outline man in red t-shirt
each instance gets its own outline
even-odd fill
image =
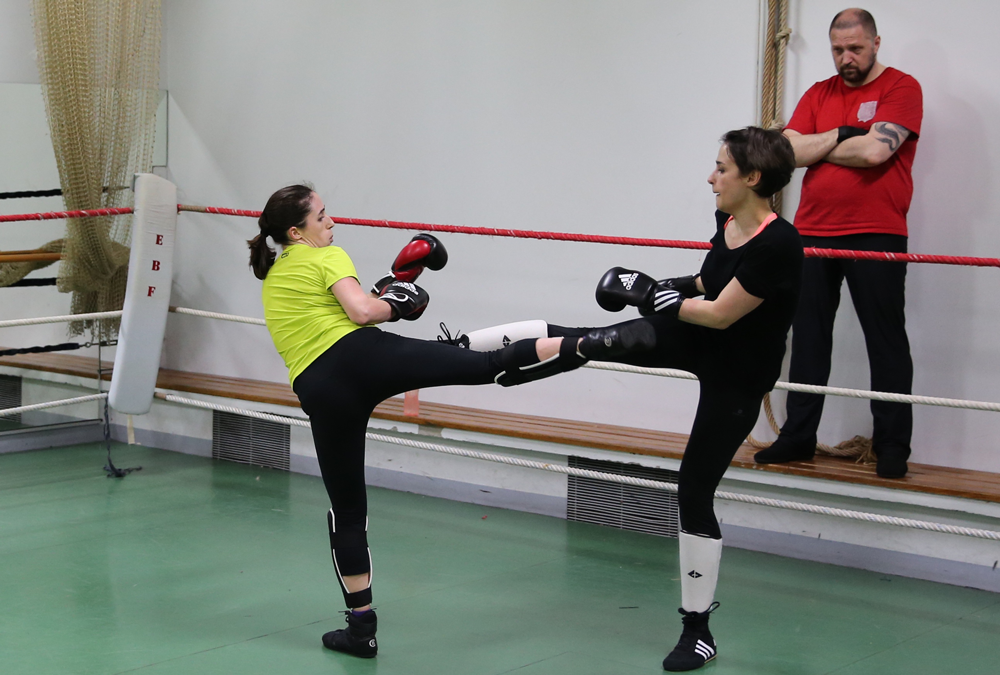
[[[907,215],[912,195],[911,171],[922,118],[922,91],[915,78],[877,62],[880,42],[872,16],[862,9],[841,11],[832,22],[829,35],[837,75],[812,86],[801,99],[784,133],[794,145],[797,166],[807,166],[795,223],[807,247],[900,252],[907,251]],[[791,382],[826,385],[830,373],[833,324],[845,278],[865,337],[874,390],[909,394],[912,386],[912,366],[904,316],[905,263],[806,258],[800,301],[793,325],[790,376]],[[754,456],[760,464],[810,459],[814,454],[824,397],[791,392],[787,399],[787,420],[774,444]],[[872,401],[873,443],[879,477],[900,478],[906,475],[912,429],[911,405]]]

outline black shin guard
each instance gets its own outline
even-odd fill
[[[563,338],[558,354],[544,361],[539,360],[536,350],[536,340],[521,340],[503,350],[500,361],[505,370],[496,376],[495,381],[502,386],[508,387],[542,379],[579,368],[588,361],[577,352],[575,338]]]
[[[592,329],[583,338],[580,344],[579,350],[586,358],[601,361],[607,361],[631,354],[649,351],[655,348],[657,344],[656,331],[650,323],[641,319],[617,325]]]
[[[332,557],[347,608],[352,609],[372,604],[371,580],[372,574],[370,553],[367,541],[367,517],[355,522],[343,516],[338,520],[331,508],[327,515]],[[350,593],[344,581],[344,576],[353,576],[367,573],[369,577],[369,586],[361,591]]]

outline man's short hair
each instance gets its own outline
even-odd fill
[[[830,25],[830,31],[837,29],[846,29],[861,25],[872,40],[878,35],[874,17],[867,11],[862,9],[852,8],[843,10],[836,15]]]

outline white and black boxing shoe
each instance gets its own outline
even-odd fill
[[[705,612],[688,612],[682,609],[677,610],[683,615],[682,621],[684,628],[681,636],[676,646],[663,661],[663,670],[671,672],[680,672],[698,669],[716,657],[717,651],[716,643],[708,628],[709,615],[720,605],[715,601]]]
[[[646,321],[638,320],[612,326],[593,329],[585,335],[579,346],[579,353],[587,359],[602,361],[610,360],[630,354],[650,351],[656,347],[656,336],[655,329]]]
[[[363,658],[371,658],[377,656],[378,646],[376,637],[377,619],[374,609],[357,616],[349,609],[346,613],[347,628],[328,632],[322,636],[323,645],[329,649],[346,653]]]

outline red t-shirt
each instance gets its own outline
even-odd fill
[[[832,236],[865,233],[881,233],[907,235],[906,216],[910,205],[913,188],[911,172],[922,118],[922,90],[914,78],[893,68],[887,68],[874,81],[859,87],[848,87],[838,75],[813,85],[802,97],[787,127],[804,135],[820,133],[845,125],[868,129],[877,122],[890,122],[906,128],[911,132],[900,148],[885,162],[872,168],[852,168],[821,161],[809,167],[804,178],[795,224],[801,234],[812,236]]]

